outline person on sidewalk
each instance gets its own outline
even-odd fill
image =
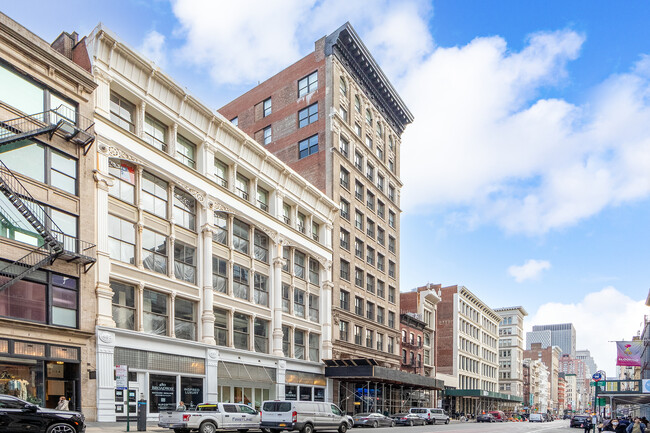
[[[60,396],[59,402],[58,403],[55,409],[57,410],[68,411],[69,411],[69,401],[64,397],[66,396]]]
[[[644,422],[643,424],[638,416],[634,420],[634,422],[629,425],[626,430],[627,433],[645,433],[646,430]]]
[[[178,405],[176,409],[176,411],[178,411],[182,412],[186,411],[186,407],[184,401],[181,400]]]

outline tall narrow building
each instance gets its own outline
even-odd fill
[[[523,398],[523,370],[524,348],[523,325],[524,319],[528,314],[524,308],[520,306],[499,308],[494,310],[502,319],[499,325],[499,391],[503,393]],[[518,403],[514,403],[509,409],[514,410]]]
[[[395,376],[400,366],[399,302],[400,188],[400,157],[401,135],[413,116],[350,24],[346,23],[333,33],[316,41],[314,51],[220,109],[221,113],[341,206],[333,227],[333,324],[334,328],[333,355],[325,374],[335,381],[335,400],[348,412],[369,411],[401,411],[411,389],[434,389],[436,380],[403,372]],[[310,236],[312,228],[300,206],[287,197],[283,205],[283,222]]]

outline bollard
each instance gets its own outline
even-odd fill
[[[147,415],[147,401],[144,399],[140,399],[137,404],[137,431],[146,431]]]

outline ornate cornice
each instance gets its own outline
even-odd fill
[[[114,146],[109,145],[105,143],[99,143],[98,148],[100,152],[104,154],[110,158],[118,158],[126,160],[132,162],[136,164],[144,164],[144,161],[135,156],[120,149]]]

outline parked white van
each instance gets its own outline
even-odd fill
[[[431,424],[442,423],[447,424],[450,422],[450,418],[448,414],[442,409],[434,408],[411,408],[409,413],[415,414],[424,419],[426,423]]]
[[[260,429],[269,429],[271,433],[278,433],[284,430],[291,431],[299,431],[302,433],[312,433],[315,431],[337,431],[340,433],[346,433],[349,426],[349,422],[347,416],[335,405],[331,403],[298,401],[276,400],[278,401],[263,401],[262,407]]]

